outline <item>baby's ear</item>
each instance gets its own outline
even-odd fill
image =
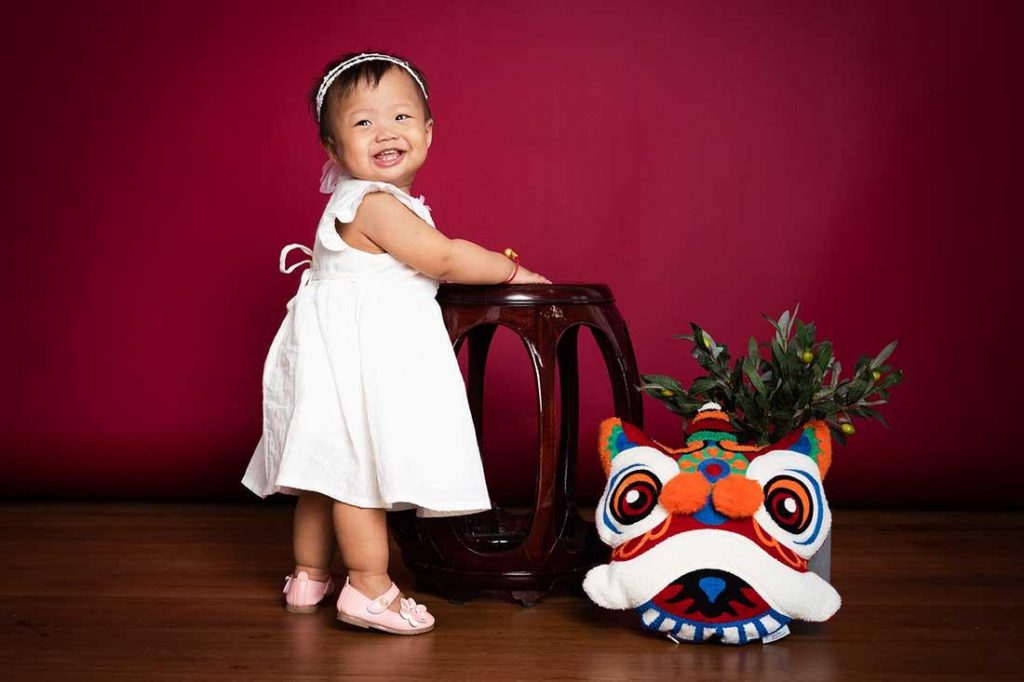
[[[431,118],[427,120],[425,124],[426,136],[426,145],[428,149],[432,142],[432,132],[434,124],[434,119]]]
[[[336,151],[334,142],[332,137],[327,140],[328,141],[321,140],[321,144],[331,159],[336,163],[340,164],[340,160]]]

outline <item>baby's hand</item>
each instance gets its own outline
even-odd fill
[[[531,271],[524,267],[520,266],[514,278],[508,284],[551,284],[552,282],[542,275]]]

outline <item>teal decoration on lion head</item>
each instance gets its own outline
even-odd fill
[[[808,569],[808,561],[820,548],[831,530],[831,516],[822,483],[831,462],[831,439],[825,422],[811,422],[766,448],[738,443],[728,416],[717,404],[707,403],[694,418],[684,448],[670,449],[651,439],[634,426],[615,417],[601,423],[599,447],[608,481],[594,517],[601,540],[613,549],[610,563],[593,568],[584,579],[584,590],[595,603],[609,609],[636,609],[644,627],[679,641],[741,644],[759,640],[767,642],[787,635],[790,620],[825,621],[840,608],[841,598],[830,584]]]

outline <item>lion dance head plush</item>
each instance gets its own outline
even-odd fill
[[[741,644],[757,640],[771,641],[787,634],[789,620],[824,621],[840,608],[840,596],[829,583],[808,570],[808,559],[818,551],[830,531],[831,517],[822,484],[831,460],[831,439],[825,422],[812,422],[768,447],[738,444],[727,414],[717,404],[707,403],[694,418],[684,448],[674,450],[661,445],[630,424],[615,418],[602,421],[599,446],[608,481],[595,515],[601,540],[612,547],[611,562],[589,570],[583,586],[592,601],[608,609],[637,609],[644,626],[678,641]]]

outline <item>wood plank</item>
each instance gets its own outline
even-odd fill
[[[311,616],[290,615],[281,608],[279,590],[290,565],[290,508],[285,505],[81,504],[0,504],[0,550],[5,570],[0,596],[4,617],[0,647],[0,666],[4,679],[211,679],[282,680],[339,677],[387,679],[518,680],[671,678],[852,680],[1021,679],[1019,622],[1024,599],[1019,573],[1024,553],[1024,513],[835,511],[833,581],[845,601],[837,617],[823,625],[795,624],[793,636],[773,644],[741,647],[678,645],[638,629],[634,614],[602,611],[579,594],[556,594],[529,610],[493,593],[460,606],[418,593],[438,619],[438,629],[429,635],[403,638],[351,630],[335,623],[330,605]],[[396,561],[395,576],[411,587],[408,575]]]

